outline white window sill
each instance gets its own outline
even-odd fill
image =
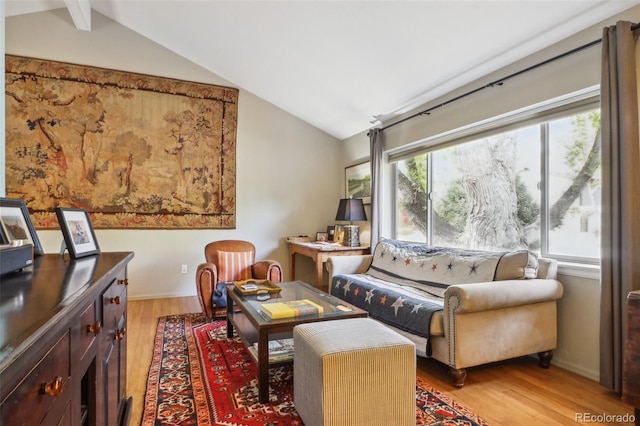
[[[573,263],[565,262],[558,262],[558,274],[568,276],[591,279],[600,280],[600,265],[593,265]]]

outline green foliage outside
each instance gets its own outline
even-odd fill
[[[600,110],[574,116],[572,122],[573,138],[565,143],[565,153],[566,177],[572,181],[571,185],[550,208],[551,229],[561,226],[566,215],[571,212],[570,207],[587,185],[591,191],[601,185],[599,173],[595,173],[600,168]],[[401,195],[400,207],[410,219],[412,223],[422,234],[427,235],[427,153],[405,161],[406,170],[398,174],[398,185]],[[446,193],[433,209],[434,232],[452,235],[463,233],[467,224],[468,214],[467,198],[460,179],[456,179],[449,187]],[[528,190],[520,176],[515,174],[515,188],[517,200],[517,219],[520,230],[535,225],[540,221],[541,207]],[[540,241],[530,241],[530,248],[535,249]],[[596,137],[590,137],[588,131],[596,129]]]

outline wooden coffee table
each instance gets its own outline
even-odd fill
[[[367,312],[345,302],[301,281],[278,283],[282,289],[281,293],[273,294],[270,300],[258,301],[255,295],[246,296],[241,293],[232,285],[227,286],[227,334],[229,338],[233,337],[235,330],[245,346],[250,349],[256,341],[258,345],[257,355],[252,350],[248,351],[257,363],[258,371],[259,401],[265,404],[269,399],[269,368],[276,365],[292,364],[292,359],[269,362],[268,342],[272,340],[292,337],[293,328],[298,324],[321,321],[360,317],[368,317]],[[263,315],[260,308],[261,304],[287,301],[300,300],[308,299],[322,306],[325,311],[321,314],[311,315],[282,319],[272,320]]]

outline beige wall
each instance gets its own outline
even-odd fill
[[[384,146],[387,153],[414,145],[427,138],[455,129],[599,84],[600,74],[600,44],[507,81],[504,85],[483,90],[473,95],[436,110],[429,115],[416,118],[384,131]],[[599,312],[600,304],[598,271],[561,267],[559,279],[564,284],[565,294],[559,304],[559,341],[553,363],[595,380],[599,378]],[[640,22],[640,7],[636,6],[621,14],[613,17],[561,42],[424,105],[386,122],[377,127],[383,127],[415,113],[440,104],[464,93],[600,38],[604,27],[621,20]],[[369,157],[368,140],[364,132],[345,140],[342,149],[345,166]],[[383,202],[385,211],[392,209],[389,169],[387,168],[385,195]],[[384,225],[387,233],[382,236],[389,236],[391,228],[390,215]]]
[[[195,267],[203,260],[203,247],[208,241],[231,238],[246,239],[256,244],[258,257],[278,259],[284,266],[285,276],[289,276],[288,247],[283,239],[288,235],[314,234],[333,222],[338,201],[342,194],[343,167],[336,161],[340,154],[340,141],[240,88],[237,142],[237,228],[233,230],[97,230],[96,235],[102,251],[135,251],[135,257],[129,266],[131,299],[191,295],[195,294],[194,277]],[[116,69],[214,84],[231,85],[224,80],[99,14],[92,13],[92,32],[77,31],[66,9],[6,18],[6,53]],[[40,231],[38,235],[47,253],[58,252],[62,238],[60,231]],[[314,280],[311,265],[301,261],[297,269],[305,279]],[[181,264],[188,264],[188,274],[181,274]]]

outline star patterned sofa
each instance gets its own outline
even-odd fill
[[[557,300],[563,296],[563,286],[556,280],[557,264],[554,260],[542,258],[526,250],[507,252],[492,252],[456,249],[388,239],[378,243],[372,255],[329,257],[327,262],[330,278],[330,293],[369,312],[370,317],[379,321],[412,340],[416,345],[416,353],[421,356],[432,357],[449,366],[453,384],[459,387],[465,385],[466,368],[531,354],[538,354],[541,366],[548,368],[557,342]]]

